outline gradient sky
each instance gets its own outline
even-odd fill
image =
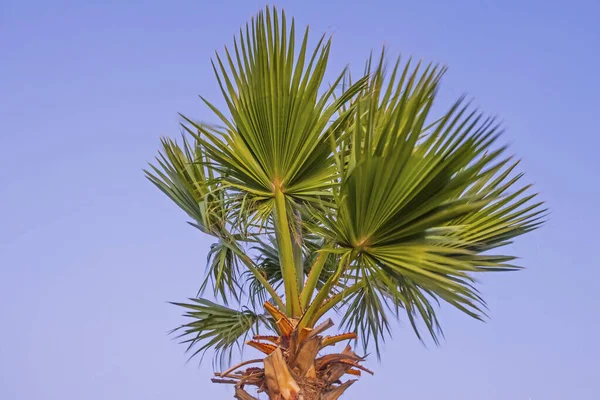
[[[210,384],[211,359],[199,367],[166,332],[183,321],[180,310],[166,303],[194,295],[203,273],[209,240],[185,224],[185,216],[144,179],[141,169],[155,155],[160,135],[178,136],[178,111],[200,119],[210,116],[197,97],[198,93],[220,102],[209,59],[263,5],[263,1],[0,1],[0,400],[198,399],[231,399],[231,388]],[[597,1],[508,0],[448,1],[317,1],[277,2],[303,26],[310,23],[314,38],[326,31],[334,34],[330,73],[348,64],[358,72],[371,49],[378,51],[385,41],[392,55],[402,54],[449,64],[440,99],[447,103],[465,91],[482,110],[502,117],[508,130],[503,138],[523,160],[522,167],[552,210],[548,225],[510,247],[528,269],[522,272],[493,275],[483,279],[481,289],[490,306],[491,321],[481,324],[443,306],[440,314],[447,338],[439,348],[421,346],[404,322],[395,326],[394,338],[386,343],[382,363],[371,357],[368,364],[377,374],[361,378],[344,399],[479,400],[599,399],[600,271],[596,255],[600,175],[598,124],[593,119],[599,109],[600,71],[600,7]]]

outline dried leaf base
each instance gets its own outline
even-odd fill
[[[365,359],[359,356],[348,346],[340,353],[318,355],[324,348],[345,340],[357,338],[355,333],[349,333],[333,336],[320,335],[326,330],[332,327],[333,323],[330,319],[314,328],[298,328],[298,320],[288,318],[269,303],[265,303],[265,309],[275,318],[279,336],[256,336],[246,344],[255,348],[267,355],[264,359],[258,359],[246,361],[226,371],[217,374],[213,382],[235,385],[235,398],[242,400],[258,400],[244,389],[255,386],[258,393],[266,393],[271,400],[337,400],[357,379],[341,380],[345,375],[360,376],[362,371],[373,373],[359,364]],[[261,362],[263,367],[241,367]]]

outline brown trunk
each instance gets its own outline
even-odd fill
[[[319,352],[324,348],[344,340],[356,338],[354,333],[322,337],[321,333],[333,326],[332,320],[328,320],[315,328],[297,328],[298,321],[286,317],[267,302],[265,307],[275,319],[280,336],[256,336],[246,343],[267,355],[264,359],[251,360],[216,375],[212,382],[234,384],[236,389],[234,397],[239,400],[258,400],[244,389],[250,386],[256,387],[258,392],[266,393],[271,400],[337,400],[357,379],[349,379],[342,383],[344,375],[360,376],[361,370],[372,374],[373,373],[359,364],[365,359],[355,354],[348,345],[342,353],[319,356]],[[255,366],[244,369],[240,367],[260,362],[263,366]]]

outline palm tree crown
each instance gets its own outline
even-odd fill
[[[216,239],[210,250],[205,281],[200,286],[200,295],[210,289],[212,300],[197,297],[179,305],[187,309],[188,323],[179,328],[194,355],[211,348],[226,362],[234,346],[252,334],[257,336],[248,344],[271,356],[279,346],[295,381],[327,372],[330,382],[332,363],[314,359],[326,345],[358,337],[379,354],[380,344],[390,332],[390,319],[405,316],[421,339],[423,326],[436,343],[441,333],[435,306],[442,300],[474,318],[484,318],[485,304],[475,286],[477,272],[518,270],[513,257],[497,251],[518,236],[539,227],[546,212],[516,171],[517,163],[498,142],[502,130],[496,122],[473,110],[461,98],[441,115],[433,116],[431,111],[445,67],[397,60],[387,72],[384,52],[379,59],[368,59],[363,77],[353,82],[344,69],[329,86],[324,81],[331,41],[323,36],[313,50],[309,50],[308,29],[297,39],[294,21],[289,24],[284,14],[267,8],[241,30],[232,47],[215,56],[213,67],[226,104],[224,111],[202,98],[214,113],[217,124],[200,123],[183,116],[184,135],[180,143],[163,138],[161,153],[146,174],[153,183],[188,214],[193,226]],[[338,312],[347,335],[321,337],[306,368],[299,366],[303,345],[290,357],[291,341],[315,337],[331,324],[318,325],[330,311]],[[241,388],[253,383],[274,398],[268,379],[269,357],[264,360],[263,381],[237,375],[238,398],[249,398]],[[337,380],[320,388],[322,399],[336,399],[346,387]],[[356,374],[361,359],[348,349],[344,373]],[[279,398],[288,399],[280,384]]]

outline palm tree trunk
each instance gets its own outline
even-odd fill
[[[340,353],[318,355],[326,347],[345,340],[356,338],[356,334],[350,333],[333,336],[324,336],[320,334],[334,325],[330,319],[314,328],[299,328],[298,320],[288,318],[269,303],[265,303],[265,307],[275,318],[279,336],[256,336],[246,344],[266,354],[266,358],[247,361],[218,375],[212,382],[235,384],[235,398],[239,400],[258,400],[245,390],[249,387],[256,387],[258,393],[266,393],[271,400],[337,400],[357,379],[341,380],[345,375],[360,376],[362,371],[373,373],[359,364],[365,359],[359,356],[348,346]],[[262,363],[262,367],[240,368],[253,363]]]

